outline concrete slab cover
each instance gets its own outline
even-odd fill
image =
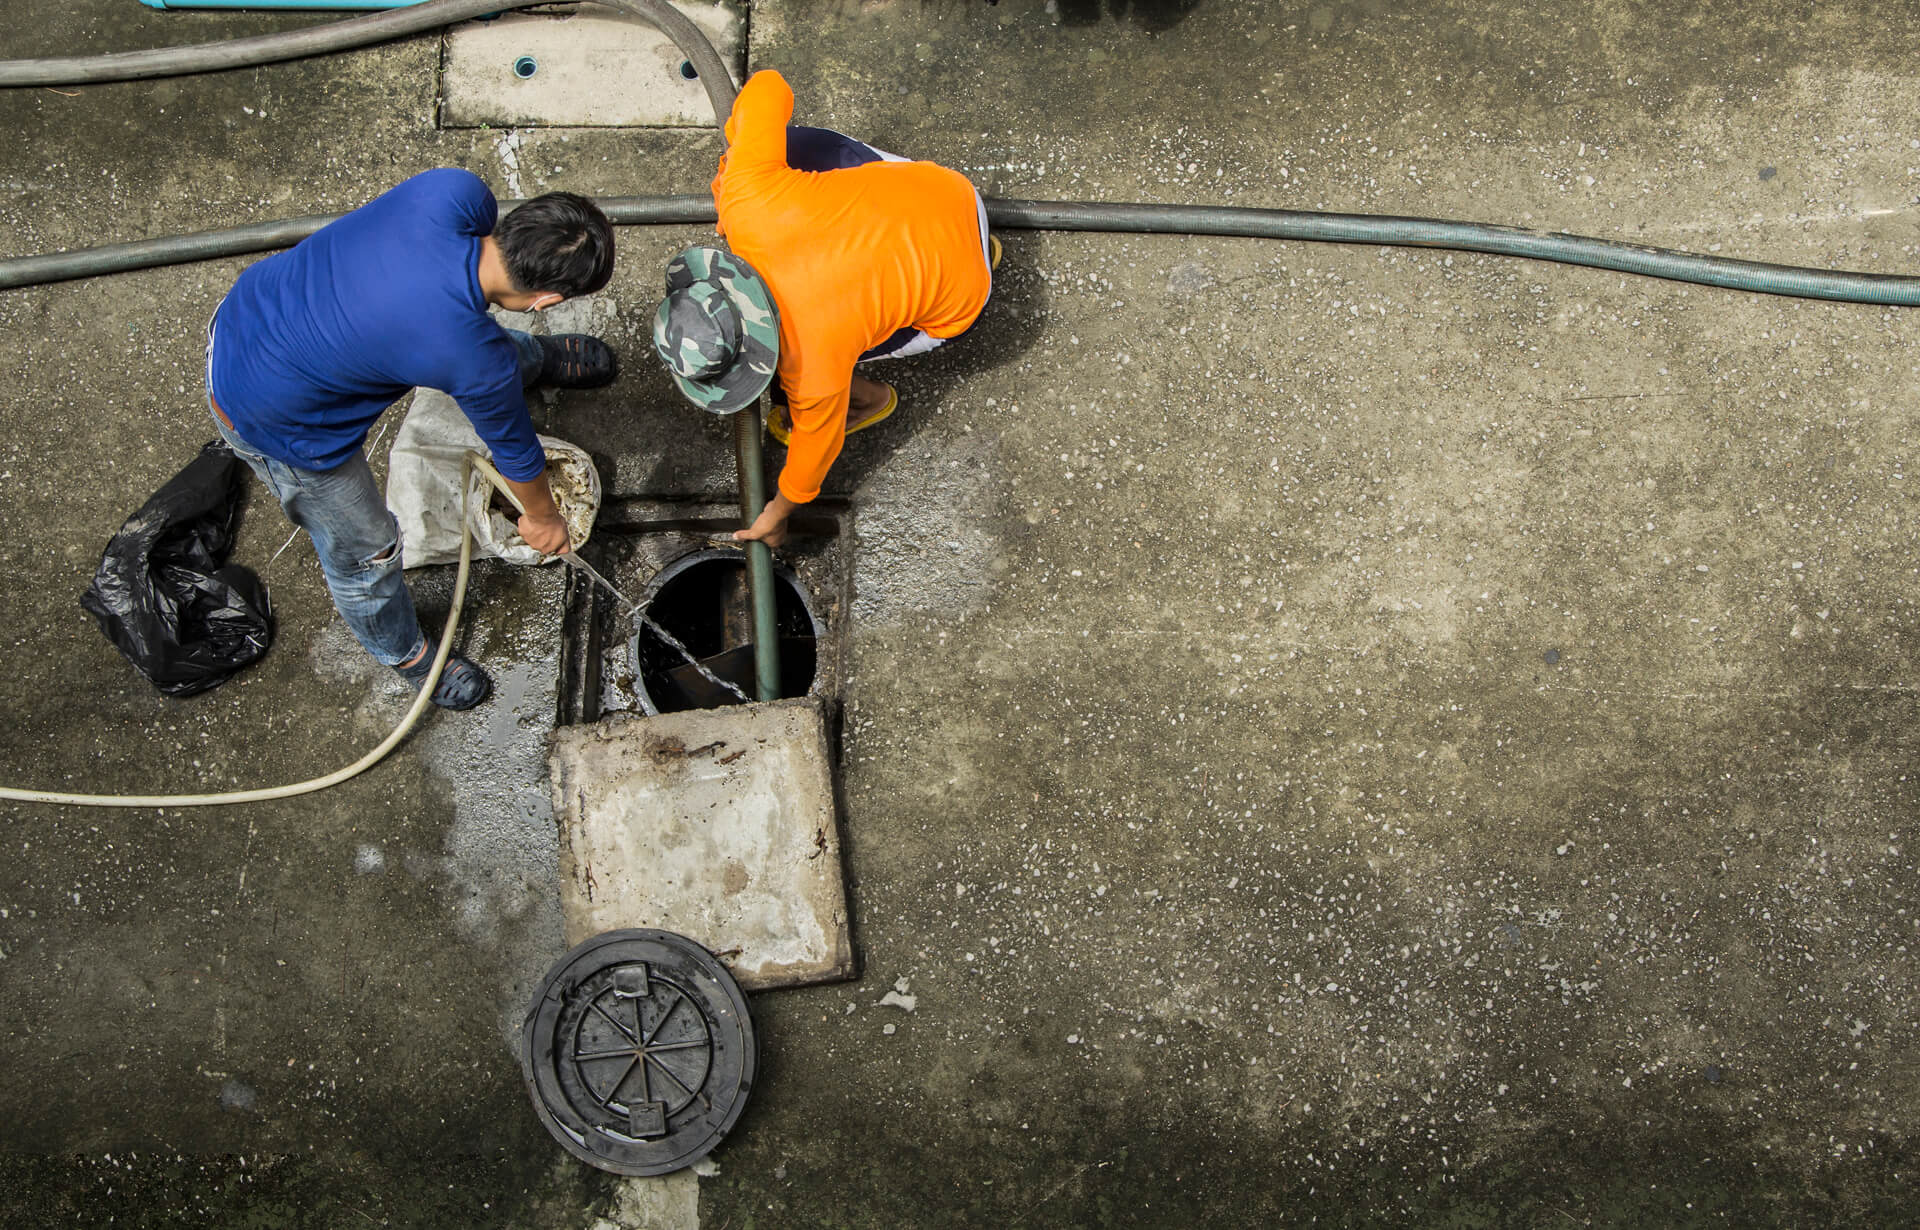
[[[577,12],[512,14],[455,27],[446,35],[442,80],[441,126],[450,128],[483,126],[672,127],[710,126],[712,108],[700,83],[680,72],[686,57],[667,35],[636,18],[596,8]],[[684,3],[676,5],[706,34],[737,77],[744,75],[744,10],[740,3]]]
[[[551,756],[555,805],[561,826],[564,917],[569,945],[615,927],[656,927],[684,934],[721,956],[742,987],[750,990],[835,980],[852,975],[852,963],[827,740],[819,707],[796,701],[645,717],[619,715],[601,723],[557,730]]]

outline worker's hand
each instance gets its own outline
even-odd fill
[[[778,548],[787,536],[788,510],[778,506],[784,501],[777,499],[765,508],[750,528],[734,532],[733,539],[740,542],[762,541],[770,548]]]
[[[529,546],[544,555],[552,555],[564,553],[570,549],[568,530],[565,519],[556,512],[547,516],[524,515],[518,519],[517,528],[521,536]]]

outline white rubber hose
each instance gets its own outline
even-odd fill
[[[353,763],[322,777],[282,786],[209,794],[155,795],[103,795],[31,790],[0,786],[0,799],[74,806],[144,808],[213,806],[277,800],[320,791],[355,777],[386,757],[412,730],[431,703],[431,698],[450,653],[462,608],[470,570],[472,531],[467,515],[467,471],[478,471],[512,500],[513,494],[490,464],[470,450],[462,477],[462,540],[455,583],[448,617],[428,677],[403,719],[381,743]]]

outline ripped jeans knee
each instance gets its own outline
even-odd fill
[[[335,606],[356,637],[373,656],[386,665],[396,665],[410,658],[421,643],[421,634],[412,599],[404,578],[402,544],[396,536],[373,552],[360,558],[352,569],[324,569]]]
[[[411,658],[422,642],[413,601],[403,576],[405,543],[362,454],[329,471],[311,471],[244,454],[255,471],[279,499],[290,519],[310,535],[334,605],[356,639],[380,662],[392,666]]]

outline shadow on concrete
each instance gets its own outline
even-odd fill
[[[833,493],[853,492],[907,444],[913,433],[929,425],[933,415],[951,407],[956,391],[983,374],[1012,366],[1036,344],[1050,305],[1047,288],[1032,262],[1021,258],[1022,240],[1006,243],[1005,255],[996,273],[992,297],[973,328],[927,356],[859,365],[858,371],[869,378],[894,384],[899,391],[902,405],[888,424],[850,438],[828,477],[825,489]],[[768,438],[770,482],[784,460],[785,450]]]

